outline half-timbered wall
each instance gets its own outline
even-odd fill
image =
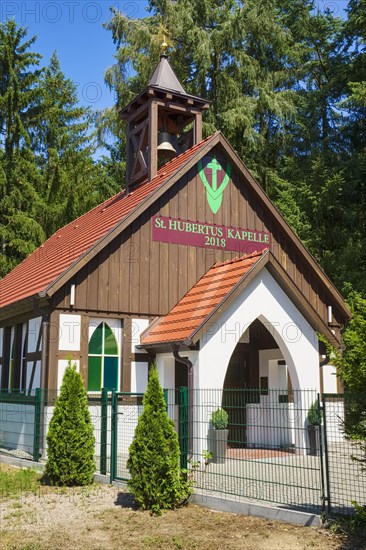
[[[320,288],[321,284],[306,260],[285,234],[280,217],[276,220],[255,195],[240,173],[233,167],[230,181],[223,195],[222,205],[216,214],[212,212],[206,199],[206,191],[195,166],[189,171],[164,195],[154,203],[126,230],[78,272],[74,280],[63,287],[53,298],[54,307],[66,310],[94,312],[123,315],[141,315],[150,317],[166,314],[177,302],[215,262],[234,258],[238,253],[221,250],[152,241],[152,217],[158,214],[169,217],[268,232],[272,235],[271,250],[292,279],[301,293],[309,302],[325,322],[327,321],[327,305],[333,305],[334,322],[342,323],[330,295]],[[70,307],[70,291],[73,282],[76,286],[74,307]],[[219,160],[225,156],[220,150],[212,150],[211,156],[216,152]]]
[[[0,336],[1,340],[0,347],[1,354],[0,365],[0,389],[8,389],[32,391],[36,388],[40,387],[42,339],[41,332],[42,319],[39,317],[19,322],[18,322],[0,329]]]

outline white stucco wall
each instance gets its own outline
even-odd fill
[[[137,347],[140,343],[140,337],[143,331],[147,328],[149,324],[149,319],[133,318],[131,320],[131,349],[132,353],[146,353],[146,351]]]
[[[131,321],[131,353],[146,354],[146,361],[131,362],[131,392],[144,393],[146,390],[148,379],[148,360],[146,351],[137,347],[140,343],[140,337],[142,333],[149,325],[149,319],[132,318]]]
[[[323,365],[322,369],[323,377],[323,393],[337,393],[337,385],[336,368],[332,365]]]
[[[216,323],[208,323],[206,333],[201,340],[201,348],[199,354],[199,365],[195,381],[198,388],[222,388],[226,372],[232,354],[242,334],[252,322],[258,318],[271,332],[278,345],[289,370],[292,382],[293,388],[304,388],[320,390],[319,373],[318,341],[316,333],[266,269],[264,269],[258,275],[229,306]]]
[[[80,351],[81,331],[81,316],[74,314],[60,314],[59,327],[59,350],[68,351]]]
[[[64,374],[69,362],[68,360],[58,360],[58,373],[57,384],[57,388],[60,389],[62,384]],[[75,363],[77,372],[80,372],[80,361],[78,360],[72,360],[71,362],[72,366]]]
[[[40,317],[29,319],[28,324],[28,350],[27,348],[28,353],[33,353],[37,351],[37,344],[42,324],[42,318]],[[42,350],[42,342],[40,348]]]
[[[131,362],[131,392],[141,393],[145,393],[147,385],[148,379],[148,362],[142,362]]]
[[[269,385],[287,388],[285,381],[285,369],[277,366],[277,359],[284,359],[291,377],[293,388],[320,390],[318,343],[317,335],[289,298],[265,268],[258,275],[229,306],[215,323],[207,324],[206,333],[201,340],[201,348],[195,364],[195,388],[223,388],[227,368],[233,352],[242,335],[254,320],[259,319],[271,333],[279,347],[278,358],[262,352],[262,370],[268,369]],[[215,395],[217,403],[207,403],[196,408],[194,430],[194,438],[197,443],[197,456],[201,456],[203,448],[207,448],[206,442],[209,426],[209,421],[212,410],[221,404],[216,391]],[[297,412],[294,416],[289,409],[287,412],[292,432],[288,442],[295,443],[298,450],[306,447],[304,426],[305,426],[307,404],[301,402],[301,394],[298,394],[296,407]]]
[[[32,390],[35,390],[36,388],[40,388],[41,384],[41,361],[39,360],[40,361],[36,361],[34,375],[32,385]],[[34,368],[34,362],[32,361],[26,363],[26,388],[29,389],[32,376],[33,366]]]

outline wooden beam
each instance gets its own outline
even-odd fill
[[[30,395],[30,393],[33,388],[33,384],[38,360],[34,358],[29,385],[29,389],[28,387],[27,389]],[[44,344],[45,346],[45,342],[42,342],[42,323],[39,328],[39,333],[36,346],[36,353],[41,353],[41,341],[43,346]]]
[[[126,175],[125,177],[127,186],[128,188],[129,179],[132,169],[133,162],[134,156],[134,149],[133,144],[131,139],[132,129],[133,125],[128,121],[126,125],[127,140],[126,149]]]
[[[3,342],[3,366],[1,376],[0,385],[0,389],[7,389],[9,386],[9,378],[10,356],[11,330],[11,327],[5,327],[4,331]]]
[[[132,123],[139,120],[142,116],[143,114],[148,112],[149,107],[151,100],[148,100],[129,116],[128,120]]]
[[[88,385],[88,360],[89,338],[89,326],[90,318],[87,314],[81,315],[81,328],[80,351],[80,373],[83,379],[86,389]]]
[[[156,101],[151,101],[149,108],[149,134],[148,141],[149,153],[149,157],[148,176],[149,180],[153,179],[157,175],[158,160],[157,156],[158,136],[158,106]]]
[[[59,319],[60,313],[57,309],[51,312],[50,319],[50,324],[48,340],[49,340],[48,351],[49,351],[46,382],[48,390],[53,390],[57,389],[58,369],[58,357],[59,351],[58,352],[59,335],[59,325],[60,321]]]
[[[194,145],[195,145],[201,141],[202,141],[202,113],[198,113],[195,118],[194,125]]]
[[[23,328],[23,324],[17,324],[15,328],[14,335],[14,353],[12,375],[12,389],[20,389],[21,385],[21,381],[20,376],[21,372],[22,350],[22,342]]]

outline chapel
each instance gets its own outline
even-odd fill
[[[312,388],[318,391],[337,392],[339,384],[319,339],[319,334],[338,349],[342,344],[340,328],[350,319],[350,312],[341,295],[271,201],[220,131],[202,139],[202,115],[210,106],[209,102],[186,92],[173,70],[167,56],[163,54],[146,88],[121,111],[120,115],[127,125],[126,182],[122,182],[120,192],[59,230],[12,271],[0,283],[0,389],[30,393],[36,388],[59,389],[69,359],[75,362],[89,392],[97,392],[104,388],[127,392],[145,392],[149,366],[156,361],[162,385],[167,388],[263,388],[280,388],[283,400],[290,399],[293,388]]]

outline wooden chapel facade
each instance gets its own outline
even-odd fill
[[[312,329],[321,333],[338,348],[341,344],[340,328],[350,318],[350,313],[338,291],[297,237],[220,132],[202,140],[202,112],[210,106],[206,101],[186,93],[173,72],[166,57],[162,57],[148,87],[120,113],[127,126],[127,184],[124,190],[58,231],[0,282],[0,389],[32,391],[36,387],[52,389],[59,387],[68,358],[76,361],[88,389],[96,391],[104,387],[115,387],[122,391],[137,391],[146,384],[148,364],[159,350],[177,349],[183,351],[200,348],[200,341],[156,341],[155,346],[144,346],[140,337],[156,319],[166,316],[215,263],[267,251],[265,266]]]

